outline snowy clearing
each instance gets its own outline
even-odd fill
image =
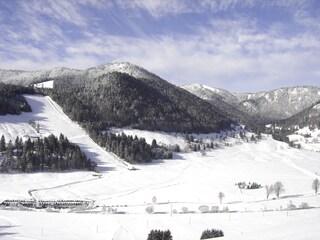
[[[46,88],[53,89],[54,81],[55,80],[49,80],[51,81],[47,81],[39,83],[33,85],[33,87],[38,88]]]

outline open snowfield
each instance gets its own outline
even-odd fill
[[[114,156],[105,152],[90,139],[80,127],[70,121],[50,98],[41,96],[27,96],[27,99],[34,111],[17,116],[0,116],[0,135],[4,134],[7,139],[13,139],[19,134],[32,136],[38,133],[27,123],[32,119],[40,124],[40,135],[47,135],[53,132],[56,136],[61,132],[73,142],[78,143],[91,159],[97,161],[102,170],[101,176],[94,176],[92,172],[35,173],[31,174],[0,174],[0,199],[31,199],[28,191],[32,189],[34,198],[45,200],[70,199],[92,199],[100,207],[92,209],[90,213],[68,213],[64,211],[57,213],[48,213],[40,210],[35,212],[0,210],[0,238],[8,239],[146,239],[150,229],[170,229],[174,240],[199,239],[202,231],[208,228],[220,228],[225,232],[225,239],[320,239],[319,223],[320,215],[320,195],[316,196],[311,188],[312,182],[320,171],[320,153],[289,148],[287,144],[268,138],[257,143],[244,143],[209,151],[203,156],[197,152],[175,154],[172,160],[159,160],[147,165],[137,165],[138,171],[128,171],[122,163]],[[240,190],[234,183],[243,182],[256,182],[264,186],[280,181],[284,184],[285,191],[277,200],[273,194],[267,201],[264,189],[250,190]],[[232,213],[200,214],[198,209],[200,205],[217,206],[221,209],[228,207]],[[286,209],[290,201],[298,207],[304,202],[314,209],[291,211],[279,211]],[[156,133],[155,137],[158,142],[174,142],[175,137]],[[145,208],[151,204],[154,195],[157,200],[154,206],[155,214],[150,215],[145,213]],[[103,214],[103,205],[112,206],[121,214]],[[171,214],[171,212],[181,212],[181,207],[187,207],[192,214]],[[220,191],[226,195],[221,205],[217,196]],[[183,140],[176,137],[178,142]]]
[[[203,230],[207,228],[218,228],[223,229],[226,237],[220,239],[267,240],[289,239],[294,240],[301,239],[318,240],[320,235],[319,221],[320,209],[314,209],[312,210],[303,210],[286,212],[242,213],[200,214],[194,214],[164,215],[114,215],[92,214],[56,213],[32,212],[6,211],[0,211],[0,238],[8,240],[77,240],[82,239],[99,240],[103,239],[140,240],[146,239],[151,229],[170,229],[174,240],[199,239]]]

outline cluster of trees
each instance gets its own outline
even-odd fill
[[[169,229],[164,231],[162,230],[158,230],[152,229],[148,235],[148,236],[147,240],[172,240],[173,238]],[[214,229],[210,229],[212,230],[207,229],[202,232],[200,239],[209,239],[213,238],[222,237],[224,236],[224,234],[222,230]]]
[[[22,94],[33,94],[34,92],[33,88],[20,86],[9,84],[0,83],[0,115],[10,114],[17,115],[21,113],[22,111],[27,112],[31,112],[31,108],[24,97],[23,98]]]
[[[61,134],[59,138],[58,138],[53,135],[33,141],[30,138],[24,142],[21,138],[17,137],[14,143],[10,140],[7,144],[3,134],[0,140],[0,171],[3,172],[20,171],[24,172],[47,171],[61,171],[71,169],[82,169],[95,170],[96,164],[86,157],[86,155],[80,150],[79,146],[73,144],[68,141],[68,139]]]
[[[249,182],[247,185],[247,183],[243,181],[244,182],[239,182],[235,184],[238,186],[241,192],[242,192],[241,190],[244,189],[257,189],[262,188],[261,184],[255,183],[257,182],[251,182],[253,183]]]
[[[224,234],[222,230],[215,229],[211,229],[211,230],[208,229],[204,231],[203,232],[200,239],[209,239],[213,238],[222,237],[224,236]]]
[[[151,162],[152,159],[172,159],[172,152],[166,148],[157,144],[156,140],[153,140],[151,145],[146,142],[145,138],[139,138],[136,136],[128,136],[124,133],[120,134],[116,134],[109,132],[105,132],[99,131],[99,127],[91,125],[90,127],[87,127],[87,129],[91,138],[102,147],[111,152],[130,163],[140,163]]]
[[[171,234],[170,230],[163,231],[161,230],[151,230],[149,234],[148,233],[148,237],[147,240],[171,240],[173,239]]]

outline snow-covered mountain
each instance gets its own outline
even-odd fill
[[[28,71],[14,70],[6,70],[0,69],[0,82],[15,84],[24,85],[28,85],[54,79],[79,79],[96,78],[104,74],[112,72],[119,72],[128,74],[136,78],[149,78],[153,79],[158,78],[155,74],[151,73],[144,69],[140,67],[130,63],[126,62],[118,62],[116,63],[112,63],[101,65],[97,67],[89,68],[85,70],[81,70],[65,68],[55,68],[51,70]]]
[[[269,120],[276,119],[285,119],[297,114],[310,106],[320,100],[320,87],[304,86],[282,88],[266,92],[250,93],[232,93],[225,90],[208,87],[203,85],[193,84],[194,85],[182,86],[182,87],[197,96],[206,100],[214,101],[221,100],[234,106],[240,110],[254,116]]]
[[[210,102],[217,109],[223,113],[223,115],[228,116],[234,120],[239,120],[250,119],[253,121],[257,121],[261,120],[265,122],[284,119],[288,118],[299,113],[313,104],[320,100],[320,87],[304,86],[282,88],[266,92],[250,93],[235,93],[220,89],[198,84],[182,86],[182,88],[199,97]],[[51,70],[31,71],[9,70],[0,70],[0,82],[15,84],[26,85],[52,80],[59,82],[77,82],[81,81],[88,82],[92,82],[92,79],[96,79],[103,75],[115,72],[125,73],[135,78],[140,79],[158,80],[162,78],[136,65],[126,62],[118,62],[101,65],[84,70],[80,70],[64,68],[55,68]]]
[[[287,127],[298,126],[320,126],[320,101],[313,104],[309,107],[305,109],[297,114],[294,115],[290,118],[285,120],[284,122]]]
[[[193,84],[189,85],[184,85],[180,87],[186,90],[203,99],[213,101],[211,100],[218,101],[223,101],[230,104],[238,104],[239,102],[239,98],[234,94],[226,90],[210,87],[205,85],[197,84]]]
[[[282,88],[267,92],[263,94],[259,97],[255,99],[249,99],[241,102],[241,104],[249,113],[254,115],[258,115],[264,118],[284,119],[292,116],[300,112],[309,107],[316,102],[320,100],[320,88],[316,87],[308,86],[300,86],[298,87],[292,87]]]
[[[222,113],[237,122],[242,124],[251,125],[255,125],[255,123],[249,116],[246,112],[242,111],[239,107],[240,102],[237,96],[227,91],[222,89],[209,87],[204,85],[197,84],[185,85],[180,87],[199,97],[209,102],[217,108]]]

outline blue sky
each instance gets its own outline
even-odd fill
[[[320,86],[320,0],[314,0],[153,0],[0,0],[0,68],[28,70],[49,69],[56,67],[65,67],[82,69],[116,61],[129,61],[146,69],[177,85],[197,83],[238,92],[253,92],[287,86],[306,85]]]

